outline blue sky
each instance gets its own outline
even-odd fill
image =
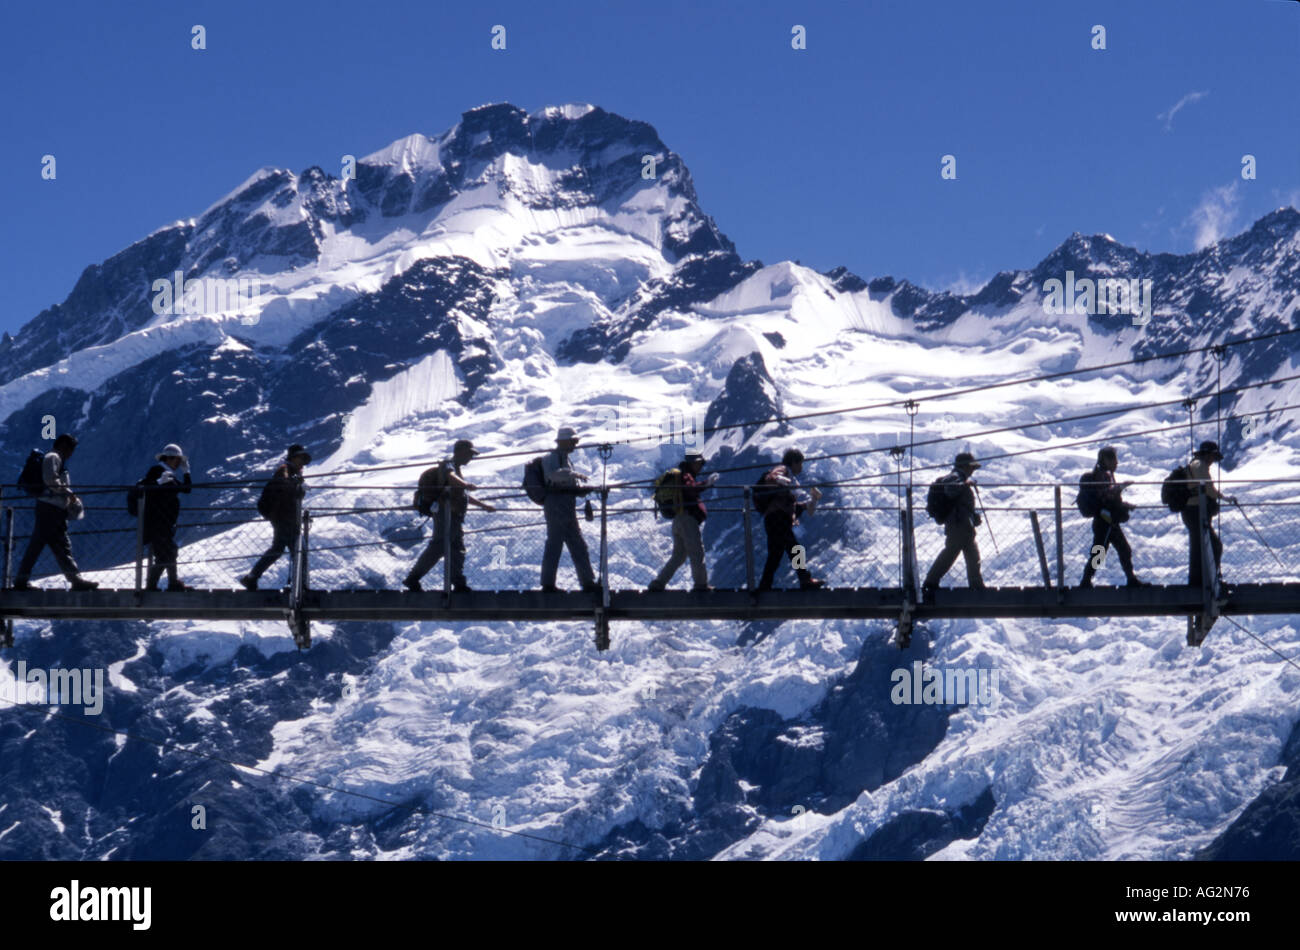
[[[1182,253],[1300,199],[1300,2],[1259,0],[810,3],[588,2],[183,3],[183,2],[11,4],[0,48],[3,208],[0,250],[8,285],[0,329],[13,330],[67,295],[80,273],[166,223],[198,214],[262,165],[338,170],[340,155],[369,153],[410,132],[440,133],[476,104],[507,100],[530,110],[553,103],[588,102],[651,123],[691,169],[702,204],[748,259],[794,259],[823,270],[842,263],[866,278],[892,273],[932,288],[976,286],[999,270],[1032,266],[1072,232],[1105,232],[1139,248]],[[207,27],[207,50],[190,49],[191,25]],[[507,50],[489,49],[494,24],[507,26]],[[807,50],[790,49],[794,24],[806,26]],[[57,180],[39,176],[44,154],[57,157]],[[1257,180],[1240,178],[1244,154],[1257,157]],[[939,176],[945,154],[957,157],[955,182]],[[1107,50],[1091,49],[1093,25],[1105,26]]]

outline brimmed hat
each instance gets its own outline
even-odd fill
[[[155,455],[155,459],[160,461],[167,457],[171,457],[184,458],[184,454],[181,448],[176,444],[172,443],[165,446],[160,452]]]
[[[311,454],[307,451],[303,445],[294,443],[290,445],[286,454],[286,459],[292,459],[297,456],[303,456],[306,462],[310,462],[312,458]]]
[[[471,456],[480,454],[480,450],[474,448],[472,441],[468,439],[461,439],[454,442],[453,451],[454,454],[465,454]]]
[[[1215,461],[1221,461],[1224,457],[1220,451],[1216,442],[1212,441],[1203,441],[1198,450],[1193,453],[1194,457],[1211,457]]]
[[[965,466],[973,468],[978,468],[982,465],[977,462],[972,454],[968,452],[957,453],[954,462],[954,466],[959,468]]]
[[[573,427],[565,426],[558,429],[555,441],[560,442],[568,440],[577,440],[578,437]]]

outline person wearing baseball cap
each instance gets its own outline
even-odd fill
[[[983,589],[979,550],[975,532],[981,521],[976,505],[974,490],[976,483],[973,474],[981,465],[969,451],[956,454],[953,471],[938,481],[948,505],[948,512],[943,524],[945,536],[945,546],[929,570],[923,583],[923,596],[927,599],[931,598],[939,583],[951,568],[959,554],[965,559],[968,585],[971,589]]]
[[[1237,505],[1237,498],[1223,495],[1213,483],[1210,466],[1225,459],[1215,441],[1203,441],[1186,466],[1189,492],[1189,500],[1180,513],[1184,524],[1189,532],[1189,584],[1195,588],[1203,585],[1202,526],[1197,491],[1203,489],[1205,493],[1207,522],[1204,527],[1209,537],[1212,549],[1216,573],[1219,572],[1223,548],[1221,540],[1214,528],[1212,519],[1219,512],[1221,500]]]
[[[249,590],[256,590],[261,575],[286,552],[294,550],[300,531],[300,503],[306,493],[302,470],[313,458],[303,445],[295,443],[289,446],[283,463],[279,465],[270,481],[265,485],[257,510],[273,525],[273,538],[271,544],[249,573],[240,579],[240,584]]]
[[[577,447],[579,439],[573,427],[561,426],[556,433],[556,449],[543,456],[542,465],[546,494],[543,506],[547,532],[541,568],[541,590],[549,592],[557,591],[556,581],[561,550],[567,547],[583,591],[594,592],[601,590],[591,566],[589,552],[581,532],[576,513],[577,496],[588,491],[583,487],[589,478],[570,467],[569,456]]]
[[[420,581],[440,560],[448,543],[446,532],[450,529],[450,573],[454,590],[461,592],[471,591],[464,573],[466,550],[463,527],[468,505],[472,504],[487,511],[496,511],[495,507],[468,495],[477,487],[462,477],[462,468],[480,453],[467,438],[454,442],[452,458],[426,470],[420,477],[415,506],[419,512],[434,519],[433,537],[404,580],[403,585],[411,591],[421,591]]]
[[[151,466],[143,479],[145,490],[139,497],[143,508],[143,541],[152,551],[152,562],[147,577],[146,590],[158,590],[158,583],[165,570],[168,577],[168,591],[190,590],[189,586],[178,580],[177,571],[178,548],[174,537],[180,508],[179,493],[191,493],[192,483],[188,458],[178,444],[171,443],[154,456],[158,464]]]

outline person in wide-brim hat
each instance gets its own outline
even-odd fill
[[[1215,462],[1222,461],[1224,457],[1219,448],[1216,442],[1207,440],[1202,442],[1198,450],[1193,453],[1194,458],[1208,459]]]
[[[297,464],[304,465],[310,463],[312,457],[302,444],[295,444],[290,445],[286,454],[286,459],[292,462],[296,459],[302,459]]]

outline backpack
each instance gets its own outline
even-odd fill
[[[672,520],[683,506],[682,480],[680,469],[673,468],[656,478],[653,484],[653,496],[656,508],[665,519]]]
[[[1186,466],[1178,466],[1164,480],[1161,491],[1161,501],[1168,507],[1171,512],[1178,513],[1184,510],[1187,506],[1191,496],[1190,486],[1187,481],[1189,474]]]
[[[156,485],[158,477],[161,473],[160,469],[155,475],[153,470],[161,467],[155,466],[142,478],[137,481],[133,487],[129,488],[126,494],[126,510],[131,517],[139,517],[139,502],[144,486]],[[149,476],[154,473],[154,478]]]
[[[257,509],[260,516],[268,520],[274,520],[279,505],[278,490],[274,488],[274,478],[265,484],[257,502]]]
[[[953,479],[951,473],[933,481],[927,490],[926,503],[926,513],[939,524],[945,524],[955,508],[955,500],[949,497],[945,490],[946,485],[951,484]]]
[[[757,513],[765,515],[767,511],[779,490],[780,486],[774,483],[770,477],[774,469],[763,473],[755,483],[752,492],[752,500]]]
[[[542,457],[539,456],[525,464],[522,486],[528,498],[536,504],[544,505],[547,493],[542,462]]]
[[[1075,500],[1076,507],[1085,518],[1095,518],[1099,516],[1101,509],[1101,499],[1097,483],[1093,476],[1093,472],[1089,471],[1082,474],[1079,478],[1079,488]]]
[[[438,465],[425,470],[420,476],[413,505],[420,514],[427,517],[432,516],[433,512],[433,506],[441,501],[447,482],[445,469],[443,465]]]
[[[30,496],[35,497],[40,496],[45,490],[43,471],[44,453],[37,449],[33,449],[27,458],[20,472],[16,485]]]

